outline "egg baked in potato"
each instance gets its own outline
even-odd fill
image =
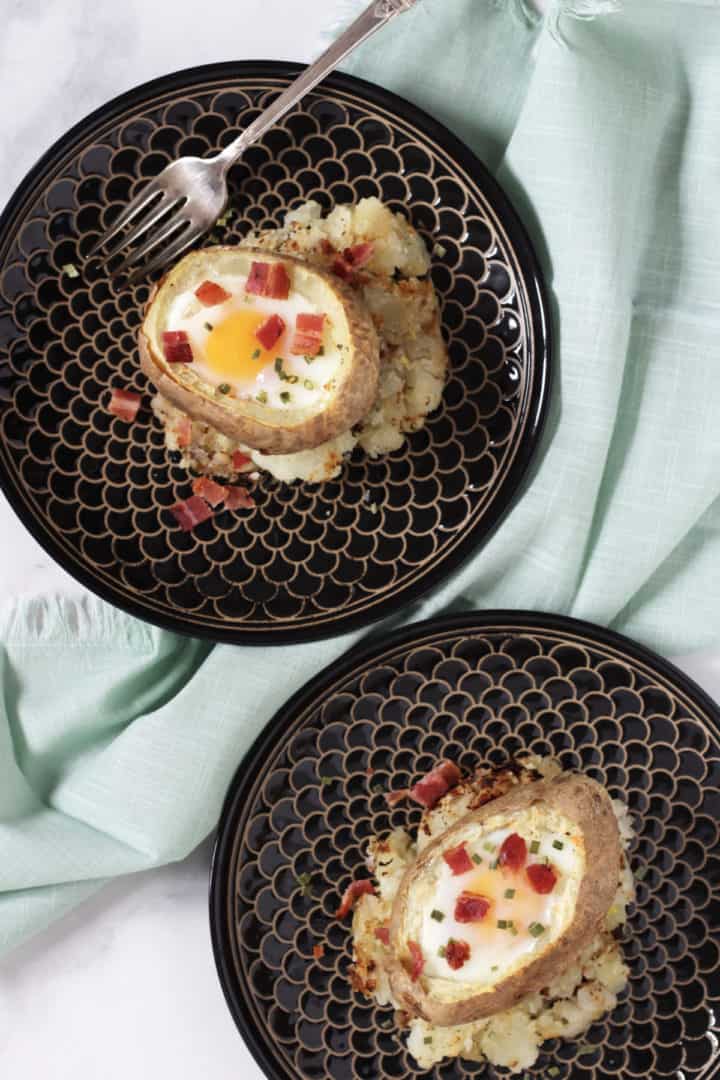
[[[338,474],[345,458],[357,445],[372,458],[401,447],[407,433],[419,429],[441,400],[449,357],[441,332],[439,303],[429,274],[430,260],[423,241],[407,220],[371,197],[351,206],[338,206],[325,218],[318,203],[308,202],[287,214],[283,227],[254,232],[241,248],[211,247],[189,254],[169,273],[149,302],[139,339],[143,369],[157,390],[152,408],[164,427],[167,449],[181,453],[181,464],[194,473],[231,481],[260,468],[284,482],[329,480]]]
[[[394,1004],[398,1021],[409,1028],[408,1046],[423,1069],[451,1056],[490,1061],[517,1071],[533,1065],[542,1042],[553,1037],[574,1038],[615,1005],[617,994],[626,984],[627,972],[614,933],[635,893],[624,849],[633,835],[625,808],[588,777],[562,773],[554,761],[531,759],[505,770],[480,770],[470,781],[462,781],[455,766],[446,761],[412,789],[411,796],[426,807],[416,839],[402,829],[370,842],[369,867],[378,883],[356,881],[345,898],[345,908],[355,903],[353,987],[383,1005]]]

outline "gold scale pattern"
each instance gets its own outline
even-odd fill
[[[432,584],[491,529],[527,463],[547,374],[537,357],[538,298],[526,281],[521,259],[477,177],[471,176],[421,128],[348,89],[322,89],[266,137],[231,173],[232,221],[217,234],[223,242],[238,242],[251,227],[277,226],[287,209],[311,197],[329,207],[375,194],[409,215],[432,247],[440,240],[446,253],[434,261],[433,277],[441,295],[452,368],[442,405],[424,431],[414,434],[403,449],[373,463],[357,452],[336,483],[282,485],[266,476],[257,483],[255,512],[219,514],[189,535],[178,530],[167,508],[191,493],[188,475],[167,457],[159,424],[150,413],[150,391],[138,366],[135,338],[149,286],[117,287],[97,264],[71,278],[61,267],[82,264],[82,255],[144,182],[180,154],[207,155],[237,135],[288,80],[239,74],[163,90],[160,86],[86,127],[78,144],[34,177],[0,240],[0,469],[5,490],[28,525],[70,571],[111,600],[148,619],[215,636],[324,633],[369,620]],[[110,386],[142,390],[145,403],[131,428],[106,412]]]
[[[215,927],[216,956],[225,956],[225,990],[246,1037],[263,1047],[267,1075],[368,1080],[397,1077],[448,1080],[506,1074],[471,1062],[452,1061],[420,1073],[392,1024],[392,1010],[380,1010],[351,990],[347,974],[351,958],[349,920],[341,924],[332,917],[345,886],[364,871],[364,847],[369,835],[417,825],[420,809],[404,804],[391,811],[384,800],[386,790],[406,787],[446,755],[470,772],[481,764],[501,765],[523,751],[556,756],[564,767],[592,775],[631,808],[638,834],[630,859],[636,873],[642,868],[623,948],[632,977],[614,1012],[575,1043],[549,1042],[529,1076],[541,1080],[554,1065],[559,1080],[707,1079],[720,1077],[716,1013],[720,996],[718,915],[720,788],[720,726],[716,708],[676,682],[673,671],[635,656],[622,645],[606,644],[565,621],[561,628],[485,617],[483,628],[458,618],[452,631],[418,629],[401,643],[330,677],[302,704],[283,716],[272,745],[266,743],[258,760],[240,769],[221,824],[214,888],[221,916]],[[316,943],[324,944],[324,957],[312,958]],[[297,882],[311,876],[305,891]]]

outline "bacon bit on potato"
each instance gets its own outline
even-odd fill
[[[313,948],[313,956],[315,960],[319,960],[323,958],[325,953],[324,946],[321,944],[316,944]]]
[[[369,879],[357,879],[350,884],[345,891],[340,904],[336,912],[335,917],[339,919],[345,918],[353,908],[357,900],[363,895],[375,895],[375,887]]]

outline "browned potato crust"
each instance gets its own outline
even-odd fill
[[[567,774],[556,778],[514,788],[507,794],[466,815],[426,847],[414,864],[406,871],[394,902],[390,930],[390,944],[393,958],[390,969],[390,979],[394,997],[411,1016],[420,1016],[437,1026],[452,1026],[467,1023],[509,1008],[524,995],[544,988],[563,972],[597,933],[614,899],[621,865],[622,854],[618,825],[609,796],[603,787],[587,777]],[[443,1001],[433,996],[432,980],[422,976],[413,983],[406,967],[408,952],[403,929],[409,893],[414,883],[437,856],[461,842],[462,834],[470,823],[477,825],[499,814],[524,812],[535,804],[545,804],[575,823],[583,834],[586,854],[586,867],[577,898],[573,919],[564,934],[552,943],[545,952],[525,968],[497,984],[492,990],[454,1002]]]
[[[188,255],[162,280],[149,298],[144,321],[138,333],[139,350],[142,370],[164,397],[194,420],[208,424],[226,436],[251,448],[270,454],[287,454],[317,447],[349,429],[366,417],[376,398],[379,374],[379,342],[372,319],[359,297],[338,278],[291,256],[279,256],[249,248],[218,248],[212,251],[294,265],[321,282],[345,313],[348,334],[342,338],[349,350],[350,370],[323,411],[313,413],[297,410],[292,414],[231,398],[215,399],[210,388],[205,392],[198,386],[184,386],[178,372],[165,360],[160,343],[154,339],[152,320],[153,306],[175,275],[182,276],[192,261],[208,254],[208,248]]]

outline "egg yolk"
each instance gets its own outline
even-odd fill
[[[480,938],[492,936],[498,932],[497,920],[512,920],[515,929],[520,933],[525,932],[531,924],[541,919],[547,898],[534,892],[525,879],[524,873],[494,870],[487,868],[463,879],[463,891],[482,895],[491,901],[491,908],[486,918],[481,922],[471,924],[473,932]]]
[[[205,344],[205,356],[208,367],[220,377],[254,381],[263,369],[283,354],[282,346],[285,340],[285,333],[271,350],[266,350],[257,339],[256,332],[267,319],[267,314],[244,310],[234,312],[216,326],[210,332]]]

